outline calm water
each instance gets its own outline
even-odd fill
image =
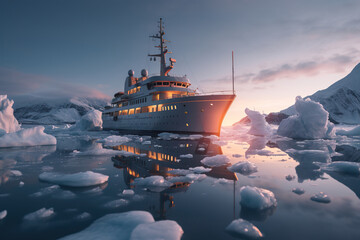
[[[57,137],[58,144],[54,146],[0,149],[0,211],[7,209],[8,216],[0,222],[1,239],[54,239],[83,230],[95,220],[107,214],[135,210],[149,211],[156,220],[168,219],[177,221],[184,231],[183,239],[235,239],[224,230],[233,219],[241,217],[251,222],[259,228],[267,239],[360,239],[360,177],[330,172],[320,172],[312,162],[341,161],[359,161],[360,153],[360,143],[359,139],[339,138],[334,140],[298,141],[280,138],[259,138],[224,130],[220,141],[207,138],[166,140],[142,138],[131,136],[133,140],[115,147],[126,151],[147,154],[142,157],[127,157],[119,155],[89,156],[79,156],[72,154],[73,150],[84,151],[102,146],[95,141],[115,133],[108,132],[75,134],[65,131],[49,131]],[[239,161],[247,160],[256,164],[259,171],[249,176],[229,172],[225,166],[213,168],[203,180],[167,189],[161,192],[154,192],[138,187],[133,188],[136,196],[121,196],[122,191],[132,187],[131,183],[137,176],[144,177],[155,175],[170,176],[169,170],[201,166],[200,160],[207,156],[213,156],[219,154],[226,154],[233,164]],[[72,173],[89,170],[110,176],[108,183],[96,187],[84,188],[61,188],[46,192],[44,188],[54,185],[38,181],[38,175],[48,170],[64,173]],[[278,202],[277,207],[259,212],[241,209],[239,189],[246,185],[265,188],[274,192]],[[55,213],[53,217],[39,221],[24,221],[23,216],[44,207],[54,209]],[[331,203],[325,204],[311,201],[310,196],[323,191],[331,197]],[[105,208],[104,203],[121,198],[127,198],[130,204],[117,208]],[[299,196],[291,191],[296,187],[304,188],[305,193]],[[20,170],[23,176],[12,176],[10,170]],[[78,216],[86,211],[91,216],[80,220]],[[193,158],[180,158],[180,154],[193,154]],[[75,196],[63,195],[64,191],[71,191]],[[286,179],[287,175],[293,176],[294,180]],[[19,186],[19,182],[24,182],[24,186]],[[143,144],[145,140],[152,144]],[[198,151],[203,147],[206,151]]]

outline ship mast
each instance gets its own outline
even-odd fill
[[[160,76],[167,76],[171,69],[173,69],[173,63],[177,62],[176,61],[175,59],[169,58],[170,64],[169,66],[166,66],[166,59],[165,57],[167,53],[171,53],[172,52],[168,52],[166,44],[166,42],[170,42],[162,37],[165,35],[164,29],[163,27],[162,18],[160,18],[159,27],[159,33],[155,35],[149,36],[152,38],[159,39],[160,41],[160,45],[158,46],[154,46],[160,49],[160,54],[148,54],[149,57],[153,57],[155,62],[156,57],[160,57]]]

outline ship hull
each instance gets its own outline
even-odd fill
[[[116,130],[123,132],[135,133],[139,134],[144,133],[172,132],[185,133],[212,134],[219,135],[222,122],[228,109],[236,96],[234,95],[206,95],[204,96],[194,96],[156,101],[156,106],[160,105],[165,107],[169,106],[169,110],[134,114],[130,115],[122,115],[115,118],[108,115],[103,115],[103,129]]]

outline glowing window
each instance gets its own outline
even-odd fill
[[[175,104],[174,107],[175,111],[177,109]]]
[[[187,128],[189,125],[187,122],[186,124]]]
[[[129,109],[128,115],[129,114],[130,115],[134,114],[134,109]]]
[[[171,110],[173,110],[173,105],[171,105]]]

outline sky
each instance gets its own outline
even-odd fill
[[[44,94],[48,96],[81,96],[102,97],[111,96],[116,92],[122,90],[129,69],[133,69],[138,77],[142,69],[148,69],[150,74],[157,74],[159,70],[159,62],[150,62],[147,54],[156,53],[155,42],[148,37],[156,32],[160,16],[165,22],[165,36],[170,42],[167,47],[174,53],[168,56],[176,59],[175,68],[169,73],[175,75],[185,75],[190,79],[193,88],[206,92],[232,89],[231,82],[231,52],[234,51],[235,61],[235,88],[237,96],[226,116],[223,125],[230,125],[244,117],[245,107],[265,113],[275,112],[286,108],[293,104],[296,96],[304,97],[328,86],[346,76],[360,61],[360,1],[356,0],[175,0],[106,0],[1,0],[0,5],[0,94],[7,94],[11,97],[26,94]]]

